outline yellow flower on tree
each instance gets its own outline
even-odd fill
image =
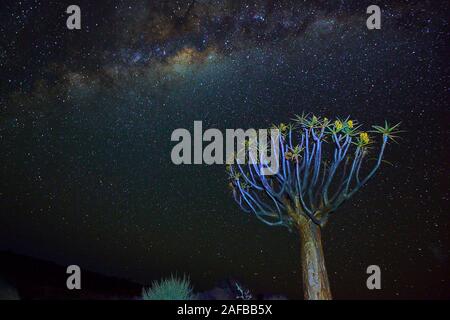
[[[341,121],[340,120],[336,120],[334,124],[335,124],[335,127],[337,131],[340,131],[343,127],[343,125]]]
[[[289,151],[285,153],[285,158],[288,160],[292,160],[293,158],[293,153]]]
[[[351,120],[350,119],[347,123],[348,127],[352,129],[353,127],[353,121]]]
[[[361,132],[360,135],[360,139],[362,144],[365,145],[369,144],[370,141],[369,136],[367,132]]]

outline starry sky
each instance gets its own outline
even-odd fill
[[[211,289],[218,280],[233,276],[255,292],[281,293],[291,298],[302,298],[298,236],[282,228],[271,228],[238,210],[227,187],[227,178],[224,166],[175,166],[170,159],[172,131],[177,128],[193,129],[193,120],[202,120],[204,128],[263,128],[277,122],[288,121],[295,113],[310,112],[331,118],[351,116],[367,125],[401,121],[404,132],[398,144],[389,144],[385,157],[387,161],[372,181],[334,214],[323,232],[325,256],[333,294],[337,298],[441,298],[450,296],[449,262],[448,159],[449,88],[447,3],[435,1],[234,1],[228,0],[166,1],[24,1],[2,1],[0,13],[0,173],[0,249],[67,264],[76,264],[93,271],[145,283],[176,272],[190,274],[195,290]],[[366,268],[373,263],[382,269],[382,290],[375,292],[366,290]],[[366,29],[366,7],[377,3],[382,9],[382,30]],[[76,2],[81,8],[82,30],[67,30],[65,9]]]

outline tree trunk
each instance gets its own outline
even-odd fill
[[[321,234],[320,227],[310,220],[303,219],[299,221],[298,228],[300,235],[301,243],[302,276],[303,280],[304,296],[306,300],[331,300],[332,298],[324,258],[321,239]]]

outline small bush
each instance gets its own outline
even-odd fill
[[[151,288],[143,288],[142,295],[143,300],[192,300],[194,296],[193,297],[192,289],[189,278],[185,276],[182,278],[178,278],[172,275],[169,279],[164,279],[158,282],[158,281],[153,282]]]

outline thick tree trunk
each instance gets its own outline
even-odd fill
[[[301,250],[302,272],[304,295],[305,299],[310,300],[331,300],[332,298],[325,263],[321,240],[321,236],[320,227],[315,224],[310,220],[302,219],[298,224],[298,228],[301,240]]]

